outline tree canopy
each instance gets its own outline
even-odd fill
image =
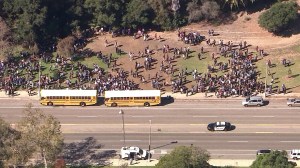
[[[244,10],[252,4],[265,3],[262,1],[256,0],[143,0],[145,1],[137,0],[62,0],[0,0],[0,15],[8,26],[8,28],[13,36],[12,41],[18,44],[22,44],[32,49],[34,45],[43,50],[62,39],[73,34],[74,32],[86,30],[87,28],[102,27],[106,30],[114,30],[124,28],[130,28],[137,29],[146,28],[160,30],[171,30],[187,24],[204,20],[209,21],[213,21],[223,14],[235,10]]]
[[[63,143],[63,137],[62,133],[60,129],[61,126],[59,121],[51,115],[47,115],[43,113],[40,109],[33,109],[31,104],[28,104],[24,111],[25,115],[20,122],[18,126],[22,133],[22,137],[28,142],[32,142],[29,145],[42,155],[44,162],[46,168],[49,163],[53,163],[58,155],[62,151]]]
[[[285,151],[281,151],[275,150],[277,151],[272,151],[271,153],[267,154],[258,155],[255,161],[252,163],[251,168],[292,168],[296,167],[296,164],[293,162],[288,161],[287,154],[287,152]]]
[[[174,149],[170,154],[164,155],[164,156],[160,158],[159,163],[155,166],[158,168],[167,168],[165,167],[172,168],[188,168],[186,167],[195,168],[209,168],[210,166],[208,162],[210,156],[208,152],[198,147],[190,146],[189,147],[185,146],[179,146]]]
[[[271,32],[277,33],[282,31],[288,27],[290,23],[296,20],[298,16],[298,6],[296,2],[279,2],[275,4],[271,7],[271,8],[262,14],[259,18],[259,22],[260,26],[266,29]]]

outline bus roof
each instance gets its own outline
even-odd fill
[[[106,98],[115,97],[148,97],[157,96],[161,96],[160,90],[123,90],[119,91],[119,90],[117,91],[105,91],[105,96]]]
[[[65,89],[67,90],[41,90],[41,95],[42,97],[49,96],[97,96],[97,90],[69,90]]]

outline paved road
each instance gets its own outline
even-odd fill
[[[295,148],[300,148],[300,141],[299,137],[300,133],[300,107],[293,108],[287,107],[284,100],[271,100],[268,105],[263,107],[253,107],[245,108],[241,106],[240,100],[199,101],[201,100],[187,101],[180,100],[167,105],[147,108],[145,107],[122,108],[125,113],[124,117],[125,123],[126,141],[126,145],[136,145],[146,149],[148,148],[149,138],[149,120],[152,120],[151,131],[151,147],[155,157],[167,153],[176,146],[181,145],[193,145],[202,147],[209,150],[214,158],[218,158],[225,159],[229,158],[240,159],[254,159],[256,150],[269,148],[273,149],[288,150]],[[123,145],[122,118],[118,113],[121,108],[109,108],[104,106],[78,107],[48,107],[38,105],[36,101],[30,100],[21,100],[1,99],[0,104],[0,116],[10,122],[15,123],[22,117],[22,112],[25,103],[32,102],[36,107],[41,108],[44,112],[55,115],[61,122],[66,142],[81,141],[87,137],[95,137],[103,146],[102,150],[118,150]],[[207,131],[206,127],[208,123],[221,120],[230,121],[235,127],[234,131],[226,132],[211,132]]]

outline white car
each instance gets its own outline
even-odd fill
[[[290,154],[290,158],[296,160],[300,159],[300,149],[294,149],[292,150],[291,150]]]
[[[131,159],[129,158],[136,159],[148,159],[149,153],[151,158],[151,154],[149,152],[138,147],[130,146],[132,147],[122,147],[121,150],[120,157],[123,159]]]

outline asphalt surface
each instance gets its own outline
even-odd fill
[[[125,142],[127,146],[134,145],[148,150],[149,142],[150,125],[149,120],[151,120],[151,148],[154,158],[158,158],[159,156],[170,152],[175,146],[192,144],[208,150],[211,154],[212,158],[223,159],[255,159],[255,154],[258,149],[271,149],[288,150],[300,148],[300,107],[287,107],[286,100],[282,99],[269,101],[266,106],[260,107],[243,107],[240,100],[211,100],[207,101],[203,100],[177,100],[172,103],[167,103],[163,106],[147,107],[135,107],[109,108],[104,106],[76,107],[78,106],[60,107],[49,107],[39,105],[36,100],[24,99],[1,99],[0,104],[0,116],[13,124],[20,120],[23,115],[22,112],[26,103],[33,103],[35,108],[39,108],[48,114],[52,114],[60,120],[65,138],[65,142],[79,142],[88,137],[94,137],[102,147],[100,150],[114,150],[118,153],[123,144],[122,117],[118,112],[122,109],[124,112],[125,134]],[[209,132],[206,128],[208,123],[216,121],[229,121],[234,125],[234,129],[227,132]]]

